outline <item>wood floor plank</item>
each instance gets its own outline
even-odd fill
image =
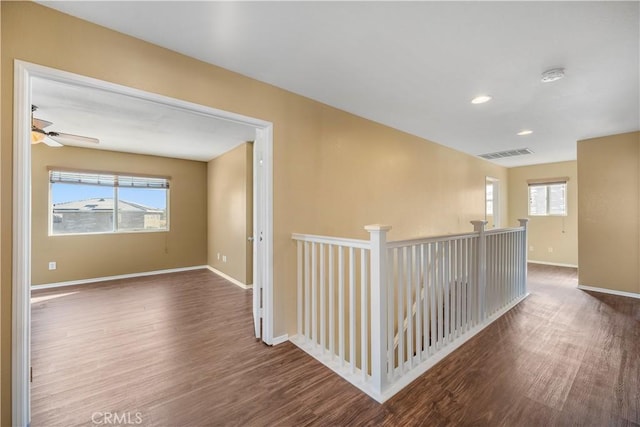
[[[526,425],[561,426],[565,425],[640,426],[640,300],[577,290],[576,269],[531,265],[528,279],[531,296],[381,406],[289,342],[270,348],[253,338],[252,295],[207,270],[185,272],[32,292],[32,426],[90,426],[95,412],[140,414],[143,426],[419,426],[474,425],[501,426]]]

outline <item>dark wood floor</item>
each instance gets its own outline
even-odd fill
[[[555,425],[640,426],[640,300],[576,290],[576,270],[532,265],[528,274],[531,296],[382,406],[289,343],[270,348],[252,338],[251,294],[205,270],[34,292],[32,308],[32,361],[34,372],[32,392],[32,426],[95,425],[92,421],[105,422],[104,413],[130,414],[126,421],[146,426],[199,426],[209,425],[290,426],[315,425],[326,426],[361,425],[409,426],[461,425],[550,426]]]

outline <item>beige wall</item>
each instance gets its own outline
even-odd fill
[[[183,267],[197,266],[206,264],[206,163],[200,162],[71,147],[51,148],[42,143],[32,147],[32,285]],[[171,176],[170,198],[170,228],[169,232],[115,233],[90,235],[48,236],[48,209],[49,193],[48,166],[128,173]],[[48,271],[48,261],[57,261],[57,270]]]
[[[251,234],[251,229],[248,225],[248,220],[252,220],[250,199],[252,187],[251,177],[252,161],[251,163],[252,144],[246,143],[212,160],[208,164],[207,190],[208,194],[208,265],[232,277],[245,285],[252,285],[251,271],[247,270],[247,265],[252,260],[247,239]]]
[[[640,218],[639,214],[640,192],[639,180],[640,176],[640,132],[629,133],[579,141],[578,146],[579,206],[579,284],[640,294],[640,277],[639,273],[640,253]]]
[[[297,232],[368,238],[363,226],[367,224],[383,223],[394,226],[388,237],[392,240],[473,230],[470,220],[484,219],[485,176],[493,176],[501,180],[502,188],[502,200],[506,200],[506,169],[433,143],[372,123],[365,127],[362,120],[328,108],[322,115],[323,127],[319,143],[294,161],[292,168],[309,177],[310,182],[306,184],[292,177],[286,184],[291,192],[318,204],[315,210],[291,211],[290,217],[299,220],[304,212],[310,217],[305,228],[297,228]],[[506,206],[502,205],[502,218],[506,217]]]
[[[507,183],[507,169],[363,119],[260,82],[51,10],[31,2],[2,2],[2,67],[1,76],[2,128],[0,152],[1,232],[2,363],[2,426],[10,423],[11,304],[12,178],[13,60],[19,59],[270,121],[274,124],[274,333],[278,335],[295,332],[295,246],[291,240],[291,232],[330,234],[351,237],[367,237],[362,226],[372,223],[392,224],[391,239],[471,230],[470,220],[484,218],[484,176],[493,176]],[[502,185],[502,200],[506,200],[507,185]],[[506,206],[503,202],[503,218],[506,218]]]
[[[510,168],[508,172],[509,189],[508,196],[508,207],[509,217],[508,226],[517,226],[519,218],[529,218],[529,233],[528,237],[529,249],[528,256],[529,260],[546,263],[578,266],[578,186],[577,161],[570,161],[530,166]],[[556,178],[559,177],[568,177],[567,190],[567,216],[528,216],[528,180],[533,179]],[[551,247],[553,252],[548,252]]]

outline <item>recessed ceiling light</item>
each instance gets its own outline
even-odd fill
[[[523,136],[532,134],[534,132],[531,130],[526,129],[528,130],[523,130],[517,133],[518,136]]]
[[[472,99],[471,102],[473,104],[480,104],[485,103],[491,100],[492,98],[491,96],[487,95],[481,95]]]
[[[542,73],[541,80],[543,83],[547,83],[556,81],[561,79],[565,76],[565,72],[563,68],[555,68],[546,71]]]

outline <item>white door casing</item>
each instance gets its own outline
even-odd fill
[[[262,317],[260,336],[265,343],[273,344],[273,245],[272,236],[273,224],[272,143],[273,125],[269,122],[107,82],[18,60],[14,64],[13,188],[13,232],[12,253],[13,257],[12,296],[12,425],[17,426],[28,426],[30,421],[30,327],[31,217],[31,148],[30,139],[31,121],[31,79],[35,77],[58,81],[69,84],[96,88],[163,104],[219,119],[229,120],[256,127],[255,146],[260,147],[260,168],[256,171],[254,160],[254,238],[254,287],[257,283],[262,290],[260,310]]]
[[[273,344],[272,310],[265,310],[265,307],[272,307],[272,287],[264,284],[273,283],[272,270],[266,266],[272,265],[272,243],[272,208],[271,203],[266,203],[266,199],[272,192],[272,163],[265,160],[272,157],[272,143],[271,138],[272,130],[256,129],[256,137],[253,156],[254,206],[258,206],[260,211],[257,215],[254,207],[254,230],[253,243],[254,259],[253,282],[253,306],[254,326],[256,338],[260,338],[269,345]]]

